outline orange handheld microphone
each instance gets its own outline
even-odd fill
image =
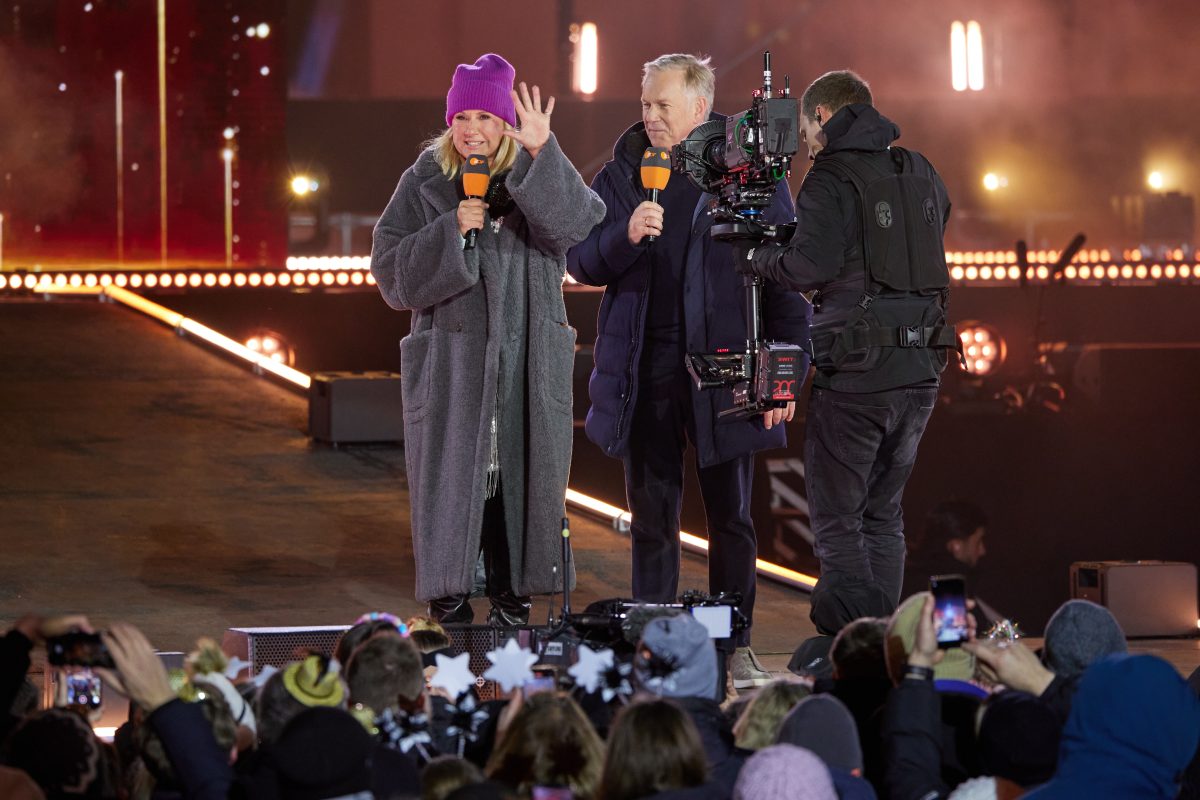
[[[669,150],[660,148],[647,148],[644,152],[640,167],[640,176],[643,187],[647,190],[647,199],[657,204],[659,191],[666,188],[671,172],[671,160]],[[647,241],[652,242],[656,240],[657,236],[646,236]]]
[[[462,178],[464,194],[469,198],[482,198],[487,194],[490,178],[490,165],[488,156],[472,154],[466,158],[462,168]],[[470,250],[475,248],[478,229],[473,229],[467,232],[464,250]]]

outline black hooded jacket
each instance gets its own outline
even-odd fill
[[[811,326],[814,338],[840,330],[865,290],[861,213],[855,187],[837,176],[832,170],[819,168],[823,159],[835,154],[855,154],[867,158],[886,151],[900,135],[899,128],[870,105],[854,104],[838,110],[822,128],[827,140],[803,182],[796,201],[797,230],[788,245],[755,249],[752,271],[776,283],[800,292],[820,291]],[[935,384],[946,362],[945,351],[919,348],[888,348],[874,367],[862,372],[838,372],[818,363],[814,386],[855,393],[875,392],[917,384]],[[893,297],[883,296],[879,305],[891,303],[895,313],[914,316],[897,324],[919,324],[931,297]],[[943,228],[949,216],[950,205],[943,182],[923,157],[913,152],[914,162],[931,175]]]

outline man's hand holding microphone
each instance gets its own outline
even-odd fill
[[[662,234],[664,209],[658,202],[659,191],[666,188],[671,172],[670,152],[662,148],[647,148],[644,152],[640,167],[640,175],[642,184],[647,193],[647,199],[636,207],[631,215],[628,227],[628,239],[633,246],[639,245],[644,239],[652,243]]]

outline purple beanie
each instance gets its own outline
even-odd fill
[[[482,56],[472,65],[458,64],[447,96],[446,125],[451,126],[454,115],[461,111],[478,109],[494,114],[515,127],[517,123],[515,108],[510,92],[513,88],[515,73],[514,67],[501,56],[489,53]]]
[[[735,784],[733,795],[734,800],[837,800],[837,795],[828,768],[818,757],[808,750],[789,744],[778,744],[761,749],[745,762]]]

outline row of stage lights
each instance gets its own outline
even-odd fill
[[[65,287],[80,288],[116,286],[120,288],[138,289],[201,288],[348,287],[374,286],[375,281],[370,272],[310,272],[299,274],[289,272],[225,270],[208,272],[184,271],[118,273],[114,274],[89,272],[24,274],[0,275],[0,289],[39,291]]]
[[[369,257],[295,257],[287,259],[287,270],[183,270],[114,272],[76,271],[0,274],[0,291],[39,291],[54,288],[106,287],[111,285],[133,289],[266,288],[342,288],[375,286],[375,280],[369,269]],[[1131,263],[1072,263],[1063,268],[1062,277],[1069,282],[1123,282],[1200,281],[1200,263],[1142,263],[1135,260]],[[975,253],[951,253],[947,257],[951,279],[956,282],[1002,284],[1020,282],[1023,269],[1008,259],[1016,255],[999,251],[982,251]],[[1051,267],[1043,259],[1052,263],[1058,254],[1053,251],[1030,253],[1031,265],[1025,268],[1025,280],[1046,282],[1051,276]],[[1092,251],[1087,257],[1108,255],[1108,251]],[[576,283],[568,276],[567,283]]]
[[[1200,280],[1200,263],[1192,264],[1085,264],[1069,264],[1062,270],[1063,278],[1069,281],[1180,281]],[[1022,269],[1015,265],[1006,266],[1002,265],[990,266],[986,264],[982,266],[972,265],[968,266],[956,265],[950,268],[951,279],[958,282],[1018,282],[1021,278]],[[1026,269],[1026,280],[1045,281],[1050,278],[1050,267],[1043,265]]]

